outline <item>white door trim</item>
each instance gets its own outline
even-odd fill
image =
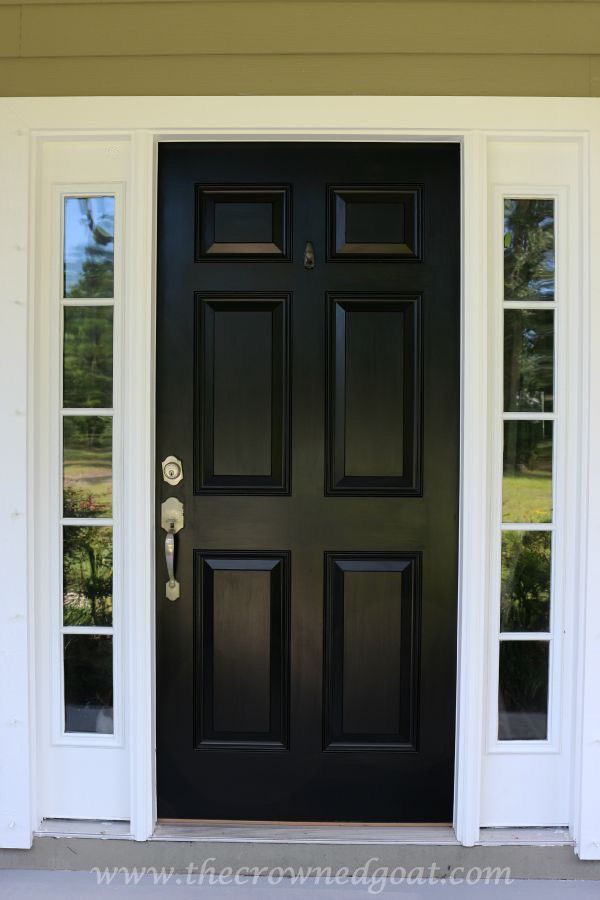
[[[133,465],[134,476],[130,479],[124,505],[128,518],[125,528],[132,540],[129,551],[132,564],[126,581],[131,600],[129,615],[129,677],[131,761],[130,777],[131,833],[137,841],[147,839],[153,832],[156,820],[155,735],[155,614],[155,558],[154,554],[155,522],[154,484],[155,454],[154,400],[155,396],[155,247],[156,143],[151,131],[134,133],[132,145],[131,215],[127,249],[130,255],[130,278],[128,290],[138,301],[126,310],[127,351],[131,359],[125,396],[124,416],[131,416],[136,427],[129,429],[124,450],[125,467]]]
[[[23,366],[27,336],[19,302],[34,306],[33,260],[24,253],[25,237],[15,241],[13,224],[23,233],[36,197],[37,169],[28,170],[28,147],[34,159],[38,142],[48,140],[110,140],[112,136],[131,141],[130,177],[127,187],[126,293],[132,302],[125,309],[124,419],[132,425],[125,435],[125,588],[128,595],[127,639],[128,705],[132,835],[139,840],[147,839],[154,829],[154,601],[153,568],[154,520],[153,484],[154,300],[154,215],[156,143],[161,139],[388,140],[461,140],[464,150],[463,193],[463,437],[461,452],[461,515],[457,756],[455,826],[458,839],[469,846],[479,837],[485,655],[485,603],[490,519],[486,497],[489,457],[487,377],[486,150],[490,137],[580,141],[585,153],[588,142],[597,164],[589,190],[593,236],[600,241],[600,101],[514,98],[91,98],[0,100],[2,140],[1,188],[17,218],[2,222],[0,261],[13,297],[2,298],[13,305],[0,334],[2,358]],[[1,770],[11,772],[0,810],[0,844],[28,847],[36,820],[33,738],[34,609],[24,578],[26,553],[34,565],[34,542],[31,524],[27,535],[22,515],[35,516],[34,397],[28,397],[28,439],[23,427],[8,432],[2,450],[3,473],[12,462],[15,518],[5,506],[11,540],[0,549],[3,572],[13,572],[2,608],[2,653],[13,683],[19,671],[23,690],[10,695],[10,710],[21,725],[10,730],[6,713],[0,724]],[[579,724],[575,750],[579,761],[572,827],[582,857],[600,856],[600,745],[600,717],[594,685],[600,678],[600,611],[593,601],[600,574],[597,553],[588,555],[587,590],[580,609],[580,646],[577,703],[586,698],[586,713]],[[588,499],[589,518],[582,533],[593,548],[600,531],[600,472],[591,472],[581,491]],[[596,408],[579,445],[582,460],[600,457],[600,414]],[[600,358],[590,358],[590,385],[598,408],[600,395]],[[589,335],[600,347],[600,316],[591,308]],[[29,360],[35,362],[36,329],[30,312]],[[14,420],[15,394],[1,399],[8,421]],[[592,259],[591,285],[598,300],[600,264]],[[587,400],[586,356],[581,360],[582,396]],[[588,172],[582,167],[581,185],[587,189]],[[583,306],[587,307],[589,295],[583,282]],[[23,569],[15,571],[14,560],[23,560]]]
[[[457,840],[470,847],[479,840],[483,741],[485,648],[485,605],[477,599],[485,596],[488,576],[488,522],[487,491],[480,488],[487,483],[489,449],[486,392],[480,388],[486,383],[488,344],[487,304],[480,301],[486,295],[487,273],[487,255],[481,239],[486,234],[486,138],[480,131],[464,134],[462,193],[463,210],[462,243],[461,422],[460,511],[456,745],[454,822]]]

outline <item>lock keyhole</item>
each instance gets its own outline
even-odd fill
[[[162,463],[162,469],[163,479],[167,484],[174,485],[178,484],[183,479],[183,468],[180,460],[173,456],[168,456]]]

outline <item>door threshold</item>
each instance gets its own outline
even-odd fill
[[[454,845],[458,844],[453,827],[449,825],[346,823],[289,823],[269,822],[179,821],[162,819],[157,823],[152,839],[164,841],[195,841],[233,843],[343,844]]]
[[[213,841],[219,843],[355,844],[420,845],[458,845],[453,827],[446,824],[301,823],[249,822],[214,820],[179,820],[163,819],[158,821],[150,841]],[[486,847],[532,846],[543,847],[573,846],[573,840],[567,827],[486,827],[481,829],[478,845]],[[35,838],[85,838],[129,840],[133,838],[128,821],[59,819],[43,819],[34,833]]]
[[[157,825],[198,826],[282,826],[307,827],[361,827],[409,828],[438,827],[451,827],[451,822],[380,822],[303,820],[255,820],[233,819],[209,819],[157,818]]]

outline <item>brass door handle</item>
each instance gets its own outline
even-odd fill
[[[184,527],[184,516],[183,505],[177,498],[171,497],[164,501],[161,506],[161,526],[167,532],[165,540],[165,558],[168,576],[165,591],[167,599],[174,601],[180,597],[180,585],[175,576],[175,534]]]
[[[180,587],[178,582],[175,578],[174,571],[175,536],[173,531],[169,531],[166,536],[165,541],[165,553],[168,576],[166,588],[166,595],[168,599],[173,600],[177,599],[180,594]]]

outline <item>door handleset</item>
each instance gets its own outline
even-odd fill
[[[177,600],[180,596],[180,585],[175,576],[175,536],[184,526],[184,511],[183,504],[176,497],[168,497],[161,505],[161,527],[167,532],[165,540],[165,558],[168,577],[165,589],[166,598],[172,601]]]

